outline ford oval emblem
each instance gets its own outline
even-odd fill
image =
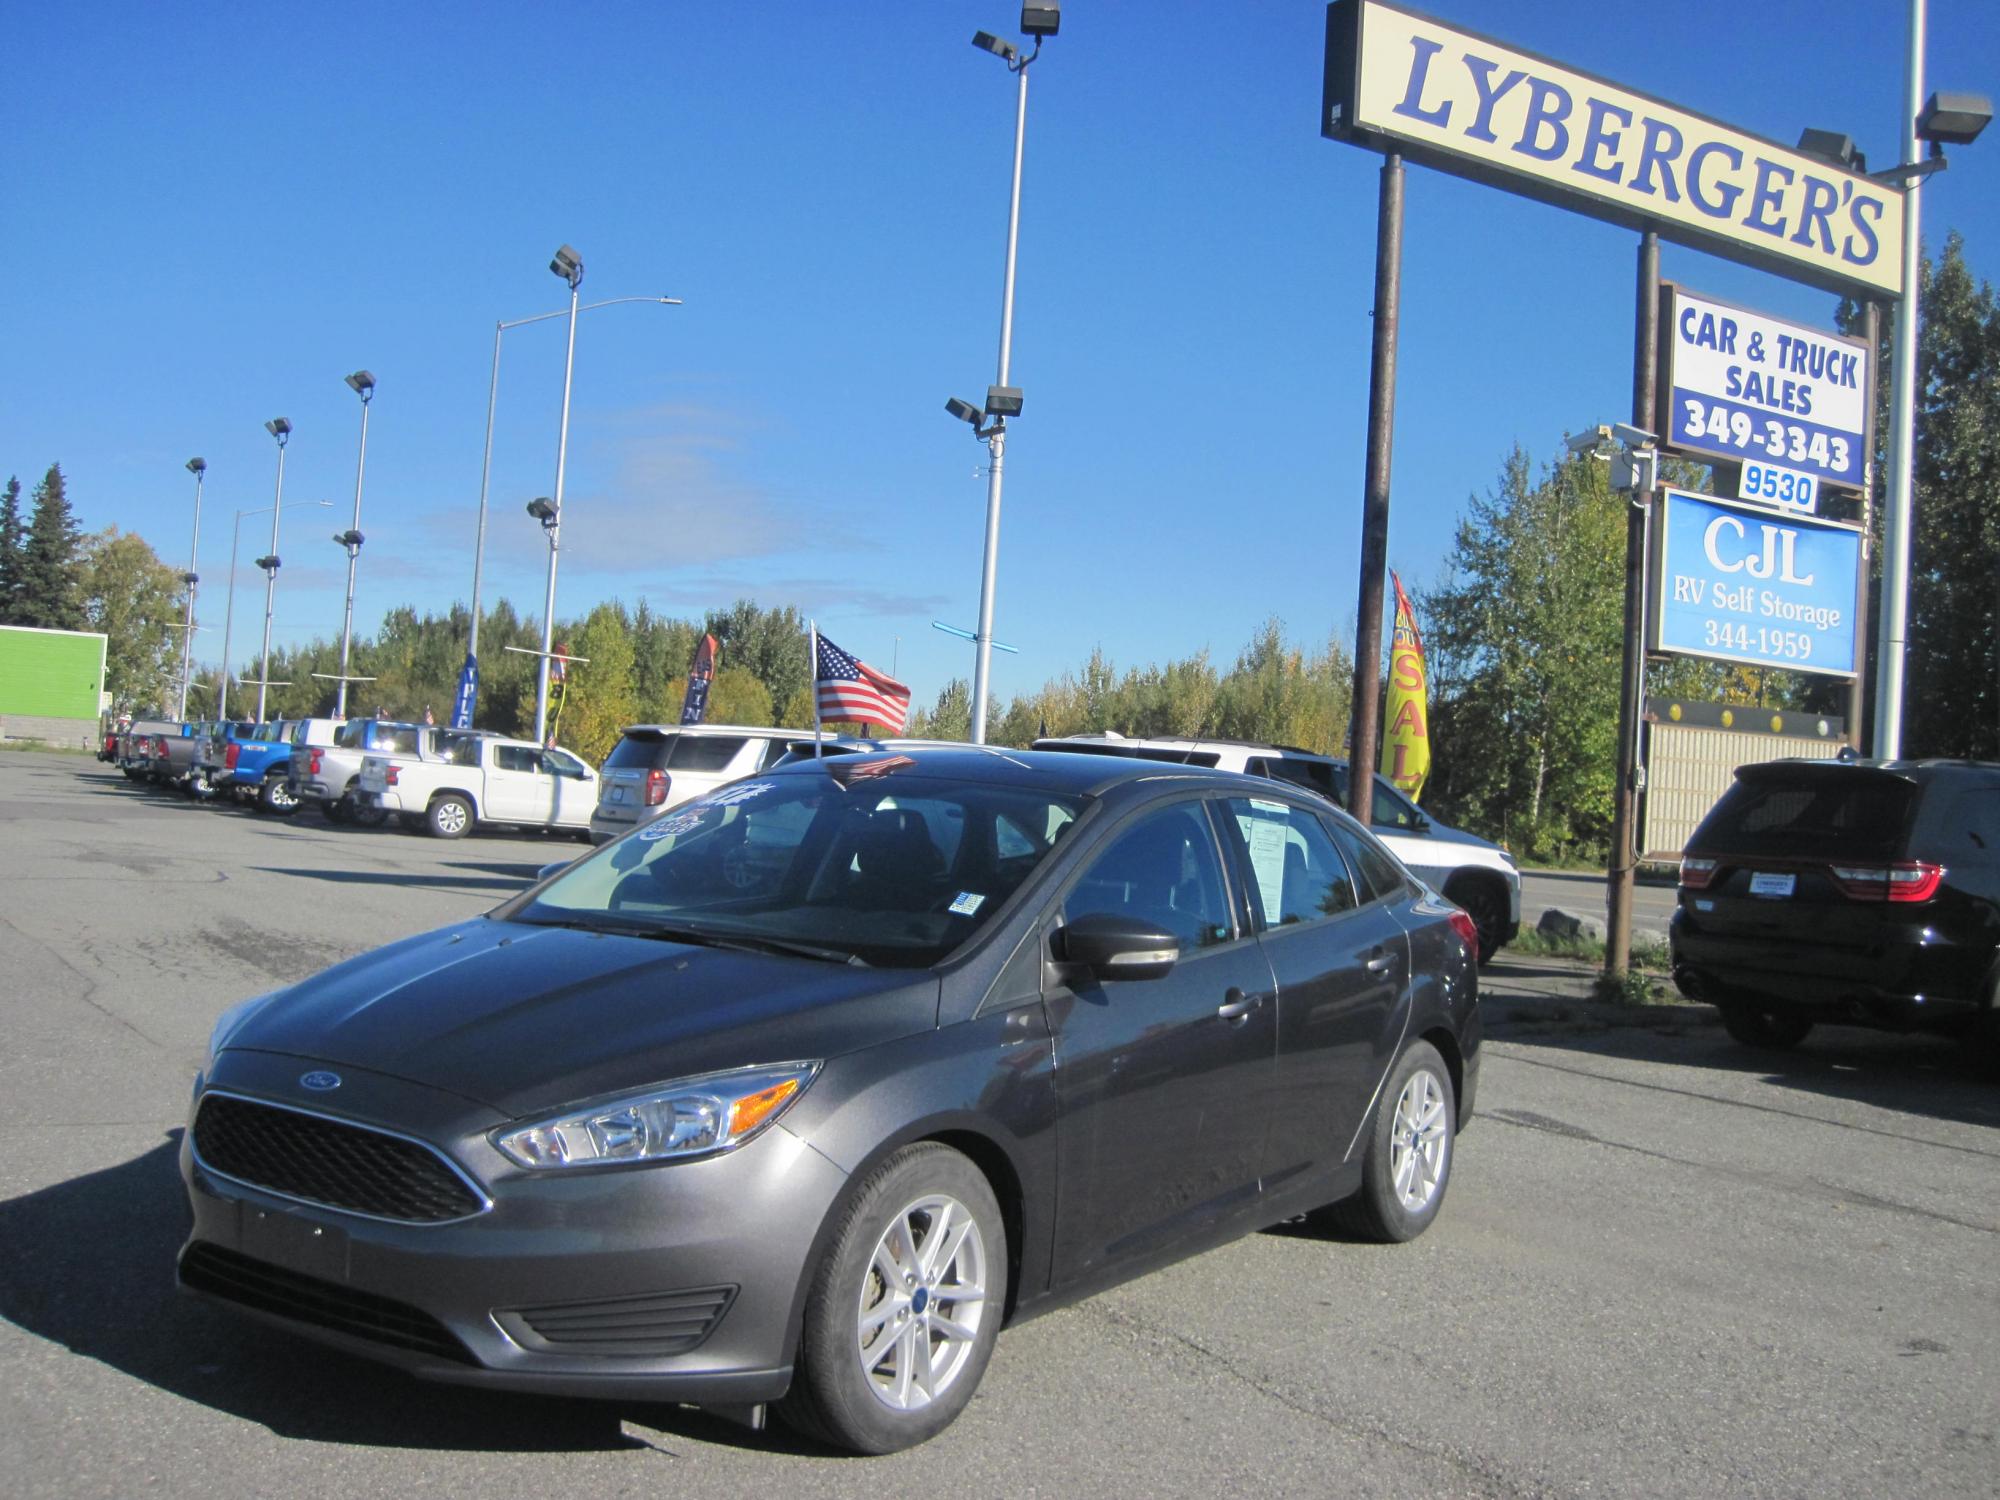
[[[342,1079],[337,1073],[324,1070],[316,1070],[302,1075],[298,1082],[306,1089],[318,1092],[327,1092],[341,1087]]]

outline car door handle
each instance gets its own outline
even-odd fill
[[[1366,960],[1365,966],[1370,973],[1380,974],[1388,972],[1394,966],[1395,956],[1391,951],[1379,949]]]
[[[1260,995],[1246,995],[1240,989],[1232,988],[1225,993],[1225,1003],[1218,1008],[1217,1014],[1220,1018],[1233,1022],[1241,1021],[1261,1007],[1264,998]]]

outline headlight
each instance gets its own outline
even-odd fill
[[[687,1159],[739,1147],[783,1114],[807,1088],[821,1065],[816,1061],[742,1069],[663,1084],[643,1091],[585,1105],[539,1122],[506,1128],[489,1137],[498,1149],[524,1168],[543,1169]]]

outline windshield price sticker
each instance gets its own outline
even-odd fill
[[[1662,490],[1651,576],[1651,646],[1654,651],[1839,676],[1854,676],[1856,656],[1855,618],[1861,563],[1858,527],[1685,491]]]
[[[1739,485],[1739,498],[1764,502],[1806,513],[1813,513],[1817,506],[1819,482],[1814,475],[1753,460],[1745,460]]]
[[[1859,487],[1866,444],[1870,359],[1865,344],[1676,290],[1671,298],[1668,442],[1676,449],[1784,467],[1829,483]]]

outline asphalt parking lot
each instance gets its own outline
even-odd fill
[[[17,1495],[614,1495],[627,1493],[1066,1496],[1114,1487],[1123,1495],[1993,1495],[2000,1453],[2000,1081],[1956,1046],[1936,1040],[1829,1031],[1780,1059],[1747,1057],[1698,1009],[1618,1015],[1526,998],[1533,970],[1497,971],[1479,1117],[1462,1137],[1448,1203],[1431,1234],[1407,1247],[1360,1246],[1285,1225],[1009,1332],[966,1417],[931,1445],[884,1460],[832,1457],[777,1430],[755,1435],[686,1409],[505,1397],[424,1386],[176,1297],[172,1262],[187,1221],[174,1159],[191,1077],[213,1017],[228,1004],[385,941],[483,910],[577,842],[480,834],[462,842],[270,820],[143,791],[83,757],[0,754],[0,1245],[1,1473]]]

